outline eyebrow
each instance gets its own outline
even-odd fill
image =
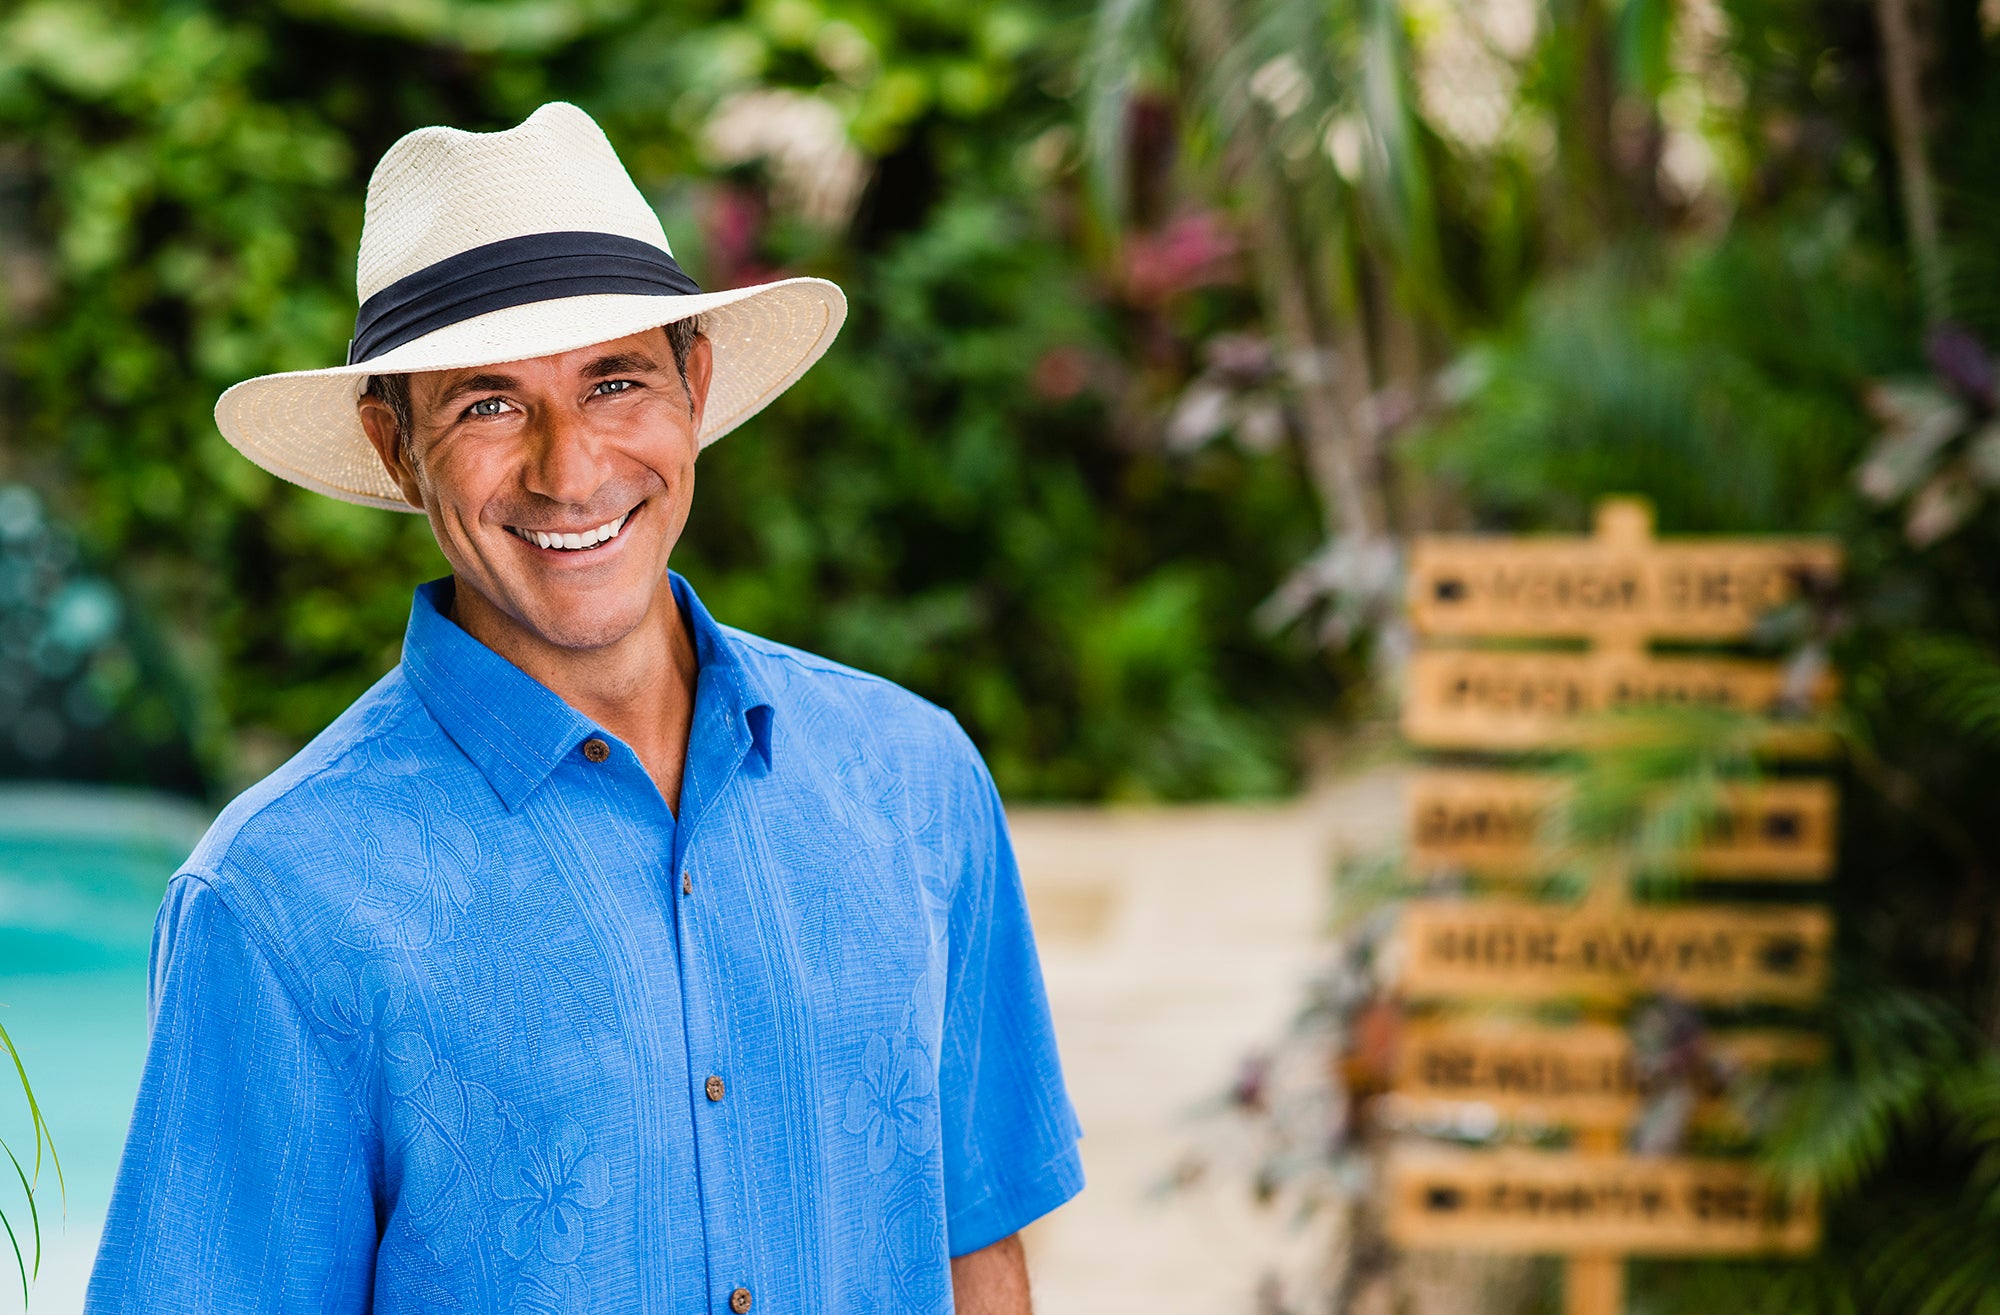
[[[612,353],[596,359],[584,366],[580,372],[585,378],[600,379],[614,376],[655,371],[661,368],[657,362],[646,354],[633,352]]]
[[[443,410],[469,394],[490,392],[507,391],[518,387],[520,381],[512,375],[489,373],[482,373],[469,376],[446,389],[432,404],[435,409]]]

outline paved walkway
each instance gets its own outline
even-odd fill
[[[1384,770],[1358,776],[1285,806],[1112,810],[1017,808],[1010,811],[1070,1084],[1086,1133],[1083,1148],[1090,1185],[1080,1198],[1031,1230],[1028,1239],[1039,1315],[1251,1315],[1258,1277],[1274,1259],[1317,1243],[1250,1204],[1243,1184],[1220,1182],[1161,1198],[1155,1192],[1189,1140],[1189,1111],[1229,1083],[1245,1054],[1282,1032],[1301,1002],[1301,985],[1316,966],[1334,857],[1342,851],[1368,852],[1395,840],[1402,818],[1398,776]]]

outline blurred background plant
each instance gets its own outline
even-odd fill
[[[1407,0],[1000,0],[702,0],[665,9],[619,0],[62,0],[28,0],[0,13],[0,775],[135,781],[219,799],[296,748],[394,661],[411,582],[443,569],[421,521],[347,507],[279,484],[226,449],[208,415],[216,393],[244,375],[336,360],[352,324],[351,266],[368,166],[396,135],[425,122],[493,129],[558,96],[598,114],[705,287],[808,271],[840,279],[855,301],[842,345],[762,420],[705,457],[696,516],[677,561],[725,619],[886,674],[955,710],[1012,798],[1179,799],[1280,794],[1392,693],[1399,543],[1425,528],[1578,529],[1603,493],[1648,496],[1663,532],[1814,531],[1840,535],[1850,560],[1844,595],[1772,624],[1774,650],[1828,653],[1841,671],[1847,737],[1832,1061],[1769,1151],[1775,1169],[1825,1190],[1829,1242],[1810,1264],[1648,1265],[1635,1289],[1651,1309],[1976,1311],[1995,1289],[2000,1130],[2000,832],[1986,822],[2000,775],[2000,519],[1993,343],[2000,342],[2000,10],[1988,0]],[[1325,1121],[1342,1102],[1310,1104],[1285,1163],[1340,1177]],[[1306,1032],[1332,1036],[1362,1009],[1350,981]]]
[[[14,1147],[0,1138],[0,1151],[6,1154],[28,1216],[23,1227],[17,1227],[16,1220],[0,1208],[0,1230],[5,1232],[20,1284],[24,1309],[30,1303],[32,1282],[39,1276],[43,1255],[41,1211],[36,1199],[43,1186],[44,1152],[48,1157],[48,1166],[61,1190],[61,1169],[53,1138],[45,1122],[18,1049],[5,1028],[0,1025],[0,1068],[8,1069],[19,1086],[32,1145],[27,1151],[29,1159],[25,1165]]]
[[[411,582],[442,571],[424,524],[303,495],[243,462],[215,434],[208,409],[233,379],[338,359],[351,328],[351,266],[367,169],[391,140],[416,124],[503,127],[548,98],[574,98],[601,118],[703,284],[723,288],[790,269],[837,277],[856,300],[841,350],[765,420],[704,462],[701,508],[677,562],[730,620],[886,674],[957,710],[1015,796],[1174,798],[1278,793],[1298,779],[1293,724],[1338,704],[1349,685],[1340,659],[1241,622],[1315,541],[1315,512],[1290,448],[1170,451],[1144,406],[1148,378],[1189,373],[1192,341],[1176,320],[1238,295],[1232,254],[1165,251],[1135,292],[1081,249],[1069,102],[1083,20],[1044,4],[774,3],[646,8],[611,0],[393,6],[338,0],[259,5],[64,0],[15,6],[0,21],[0,259],[5,261],[5,477],[38,489],[159,627],[197,701],[190,731],[213,790],[255,777],[303,742],[394,660]]]

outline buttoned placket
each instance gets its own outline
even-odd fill
[[[666,898],[662,911],[675,965],[673,973],[651,973],[643,984],[663,1007],[678,1013],[679,1044],[668,1058],[686,1075],[700,1048],[691,1044],[685,1031],[690,987],[680,943],[685,935],[677,901],[672,894],[681,826],[637,756],[600,731],[576,745],[583,771],[596,780],[614,808],[642,829],[652,829],[666,842],[667,854],[657,859],[653,870]],[[670,1259],[670,1293],[651,1294],[658,1304],[648,1308],[676,1315],[692,1292],[707,1293],[711,1286],[708,1208],[697,1186],[690,1202],[677,1201],[672,1181],[661,1182],[662,1243]],[[692,1151],[698,1182],[706,1156],[698,1124],[690,1127],[688,1106],[666,1094],[657,1107],[667,1147],[679,1142]]]
[[[709,1308],[713,1315],[739,1315],[757,1286],[757,1276],[749,1272],[741,1205],[746,1164],[738,1110],[729,1092],[730,1042],[724,1021],[716,961],[709,949],[711,938],[732,934],[717,916],[718,903],[732,896],[731,884],[742,876],[715,868],[706,857],[719,847],[704,841],[705,824],[738,780],[748,743],[734,709],[698,701],[683,785],[676,841],[680,896],[674,899],[687,1057],[688,1101],[694,1132],[709,1271]],[[696,761],[695,745],[713,745],[725,754],[718,760]]]

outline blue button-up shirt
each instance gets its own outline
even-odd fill
[[[290,763],[230,806],[169,888],[155,932],[150,1052],[90,1292],[90,1312],[726,1312],[747,1293],[757,1313],[950,1311],[949,1258],[1002,1239],[1079,1191],[1078,1128],[1063,1085],[1029,924],[998,798],[978,755],[950,715],[887,682],[716,624],[680,577],[673,579],[701,664],[678,819],[631,750],[448,620],[449,581],[418,591],[401,664]]]

